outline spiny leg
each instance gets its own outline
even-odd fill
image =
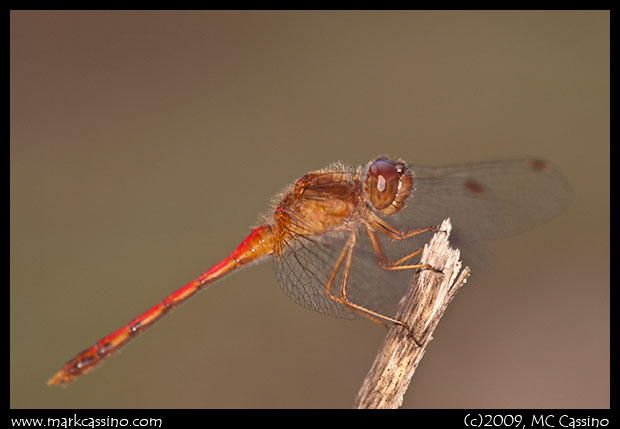
[[[356,232],[352,232],[351,236],[345,245],[337,260],[325,286],[325,292],[329,298],[345,306],[350,308],[359,314],[378,324],[387,328],[386,324],[383,320],[403,326],[413,338],[413,332],[407,324],[401,321],[374,311],[350,301],[347,296],[347,288],[349,275],[352,263],[353,251],[355,245],[357,241],[357,237]],[[333,294],[331,290],[335,278],[342,264],[345,259],[346,259],[342,277],[340,297]],[[419,347],[420,345],[414,336],[414,340]]]
[[[423,269],[430,269],[436,272],[442,272],[427,264],[401,265],[406,261],[413,257],[422,253],[423,247],[401,258],[394,262],[389,261],[377,236],[376,230],[381,231],[389,237],[395,240],[402,240],[429,232],[435,232],[440,231],[435,227],[431,226],[417,229],[407,232],[405,232],[389,224],[380,218],[375,213],[370,213],[370,223],[366,224],[367,231],[380,264],[383,269],[390,270]]]
[[[346,306],[345,301],[331,292],[333,282],[341,266],[344,259],[347,258],[347,263],[350,269],[350,263],[352,256],[352,249],[357,239],[355,232],[353,232],[351,236],[347,241],[336,262],[325,285],[325,292],[328,296],[331,299],[338,303]],[[383,326],[387,326],[382,321],[378,320],[355,308],[350,307],[359,314],[370,319]],[[343,272],[343,285],[348,279],[349,272]],[[341,295],[343,288],[341,285]]]
[[[422,248],[419,249],[394,262],[393,265],[396,266],[400,265],[411,258],[418,255],[422,253],[424,249]]]
[[[405,232],[393,226],[386,222],[375,214],[370,211],[370,216],[371,224],[376,228],[391,238],[395,240],[401,240],[429,232],[436,232],[439,230],[433,226],[422,228],[415,229],[411,231]]]
[[[413,257],[422,253],[424,249],[419,249],[401,258],[394,262],[389,261],[378,238],[378,234],[371,224],[366,224],[367,232],[381,268],[389,270],[428,269],[440,273],[443,271],[438,270],[429,264],[419,264],[401,265],[405,262]],[[438,231],[433,227],[429,227],[415,230],[408,233],[404,233],[382,221],[377,225],[383,233],[391,237],[397,239],[403,239],[427,232]],[[412,329],[404,322],[398,320],[398,324],[405,326],[415,343],[421,348],[422,344],[415,336]],[[390,230],[390,233],[385,232]]]
[[[419,249],[394,262],[390,262],[386,255],[380,242],[376,230],[371,225],[367,224],[366,226],[367,232],[381,268],[388,270],[399,270],[422,269],[428,269],[436,272],[440,272],[429,264],[421,264],[399,265],[411,258],[421,253],[424,249]]]

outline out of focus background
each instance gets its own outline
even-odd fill
[[[346,321],[311,312],[293,303],[279,288],[270,262],[252,266],[217,283],[173,312],[92,373],[63,388],[46,387],[45,381],[74,355],[121,326],[223,258],[246,236],[275,193],[307,172],[338,160],[357,166],[382,153],[422,165],[459,163],[533,155],[551,160],[565,173],[573,193],[569,208],[552,221],[520,235],[488,243],[495,260],[484,278],[473,276],[448,309],[405,397],[404,408],[480,407],[581,408],[610,406],[609,313],[610,266],[609,11],[518,12],[230,11],[84,12],[12,11],[10,22],[10,137],[10,405],[15,408],[290,408],[349,408],[386,332],[367,320]]]

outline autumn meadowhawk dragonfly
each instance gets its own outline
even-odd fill
[[[438,167],[409,167],[404,161],[382,156],[355,170],[337,162],[324,169],[306,174],[274,199],[272,215],[265,218],[232,253],[198,277],[119,329],[77,355],[47,382],[51,385],[63,385],[88,372],[138,334],[153,325],[157,320],[201,289],[244,265],[272,256],[277,277],[285,293],[300,305],[325,314],[346,318],[365,317],[383,325],[402,323],[394,318],[396,307],[412,277],[412,270],[433,268],[414,263],[424,244],[443,219],[450,217],[453,227],[451,243],[462,250],[464,264],[475,267],[480,253],[475,245],[482,241],[516,233],[547,221],[559,213],[567,204],[569,191],[565,180],[552,164],[538,159],[520,159]]]

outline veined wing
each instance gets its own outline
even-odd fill
[[[565,208],[569,200],[569,188],[565,180],[555,167],[546,161],[525,158],[513,160],[485,162],[441,167],[429,167],[413,166],[415,191],[404,209],[394,217],[385,217],[386,221],[402,229],[407,230],[437,225],[445,218],[450,217],[454,228],[451,241],[456,245],[487,240],[515,234],[550,220]]]
[[[329,298],[325,292],[325,286],[352,231],[336,231],[320,237],[298,236],[288,242],[282,255],[274,258],[274,269],[283,290],[295,302],[314,311],[342,318],[353,318],[360,317],[358,313]],[[393,318],[398,303],[413,278],[415,271],[388,271],[381,268],[366,232],[361,226],[357,231],[358,239],[355,247],[347,285],[347,294],[349,301]],[[334,295],[340,296],[344,263],[338,271],[331,290]]]

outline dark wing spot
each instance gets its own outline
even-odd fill
[[[486,193],[486,189],[483,185],[472,179],[466,179],[463,184],[466,189],[471,192],[475,194],[482,195]]]
[[[549,173],[551,170],[553,168],[551,164],[543,160],[533,159],[532,159],[528,161],[528,167],[534,170],[546,173]]]

